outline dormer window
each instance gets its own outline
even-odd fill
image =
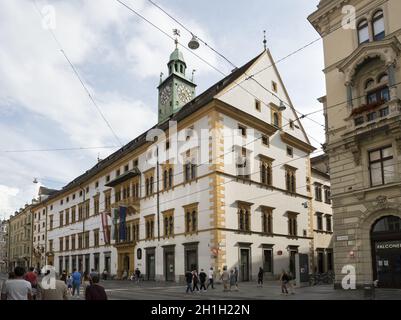
[[[358,31],[358,38],[359,44],[361,44],[369,42],[369,31],[368,22],[366,19],[359,22],[357,29]]]
[[[377,41],[384,39],[385,35],[384,15],[382,10],[378,10],[373,16],[373,22],[372,20],[373,26],[373,32],[374,40]]]

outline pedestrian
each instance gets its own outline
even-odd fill
[[[199,288],[198,285],[199,281],[199,277],[197,271],[198,270],[193,270],[192,275],[193,273],[193,291],[197,290],[197,292],[199,292]]]
[[[107,295],[103,286],[99,285],[99,280],[100,280],[98,275],[94,275],[92,279],[92,284],[86,287],[85,294],[85,299],[88,300],[107,300]]]
[[[1,295],[1,300],[32,300],[32,284],[28,281],[24,280],[24,276],[25,270],[23,267],[17,266],[14,270],[14,278],[9,279],[4,282],[2,286]]]
[[[30,267],[28,272],[24,275],[24,279],[29,282],[31,283],[32,289],[32,299],[35,300],[36,300],[37,291],[38,287],[37,275],[34,267]]]
[[[90,283],[92,283],[92,279],[94,276],[98,276],[98,274],[95,270],[95,269],[92,268],[90,274],[89,275],[90,279]]]
[[[258,287],[263,287],[263,283],[264,269],[263,271],[262,267],[259,268],[258,277]]]
[[[72,275],[71,274],[72,280],[72,296],[76,295],[75,294],[76,291],[77,293],[78,298],[80,294],[80,286],[82,282],[82,280],[81,273],[77,271],[78,270],[74,268]]]
[[[229,290],[232,291],[232,287],[236,287],[236,280],[235,271],[232,269],[231,269],[229,277],[229,281],[230,285]]]
[[[122,280],[127,280],[128,278],[128,274],[127,270],[124,270],[122,276]]]
[[[107,280],[108,275],[108,271],[105,269],[104,268],[103,275],[103,280]]]
[[[295,279],[291,271],[289,271],[288,276],[288,286],[290,290],[290,292],[293,296],[295,294],[294,285],[294,281]]]
[[[62,280],[61,279],[55,281],[55,287],[51,288],[49,285],[49,287],[45,287],[39,283],[38,288],[38,298],[41,300],[68,300],[68,291],[66,283]],[[46,276],[50,274],[50,270],[48,270],[45,275],[47,275]]]
[[[86,291],[86,287],[90,285],[91,283],[91,278],[88,273],[88,272],[85,271],[83,277],[83,286],[84,292]]]
[[[60,280],[64,282],[66,285],[67,278],[67,274],[65,270],[64,269],[61,275]]]
[[[282,270],[282,272],[280,276],[281,286],[282,295],[283,294],[288,295],[287,285],[288,283],[289,278],[288,275],[285,270]]]
[[[239,290],[238,285],[238,271],[237,267],[234,267],[234,271],[235,287],[236,291],[237,291]]]
[[[224,266],[223,269],[223,271],[220,277],[220,280],[222,280],[224,288],[223,289],[224,292],[228,291],[228,283],[230,279],[230,275],[228,271],[227,270],[227,266]]]
[[[135,271],[135,275],[136,281],[139,285],[141,274],[141,273],[139,269],[140,268],[136,268]]]
[[[192,285],[193,278],[193,274],[189,271],[187,271],[185,275],[186,283],[187,284],[186,293],[188,293],[188,291],[191,291],[191,293],[193,292]]]
[[[207,290],[211,285],[212,289],[216,289],[214,287],[214,271],[212,266],[209,270],[208,275],[208,279]]]
[[[73,281],[71,276],[72,275],[68,276],[66,282],[67,286],[67,290],[70,295],[72,295]]]
[[[8,279],[15,279],[15,274],[12,270],[12,272],[9,272],[8,277]]]
[[[201,292],[203,290],[207,291],[206,284],[205,286],[206,282],[207,274],[205,273],[203,269],[201,269],[201,272],[199,273],[200,287]]]

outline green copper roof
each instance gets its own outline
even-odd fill
[[[170,61],[175,61],[179,60],[183,62],[185,62],[184,57],[181,51],[177,48],[172,52],[172,54],[170,56]]]

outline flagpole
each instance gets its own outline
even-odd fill
[[[158,237],[158,241],[160,241],[160,210],[159,193],[159,149],[157,144],[156,148],[157,156],[157,169],[156,167],[157,175],[157,219]]]

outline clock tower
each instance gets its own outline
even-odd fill
[[[189,80],[186,76],[186,64],[182,53],[178,48],[178,40],[175,41],[176,47],[170,57],[168,64],[168,74],[167,78],[163,80],[161,74],[160,83],[158,87],[159,92],[158,115],[158,119],[159,123],[163,122],[189,102],[195,97],[195,89],[196,85],[193,83],[193,79]]]

